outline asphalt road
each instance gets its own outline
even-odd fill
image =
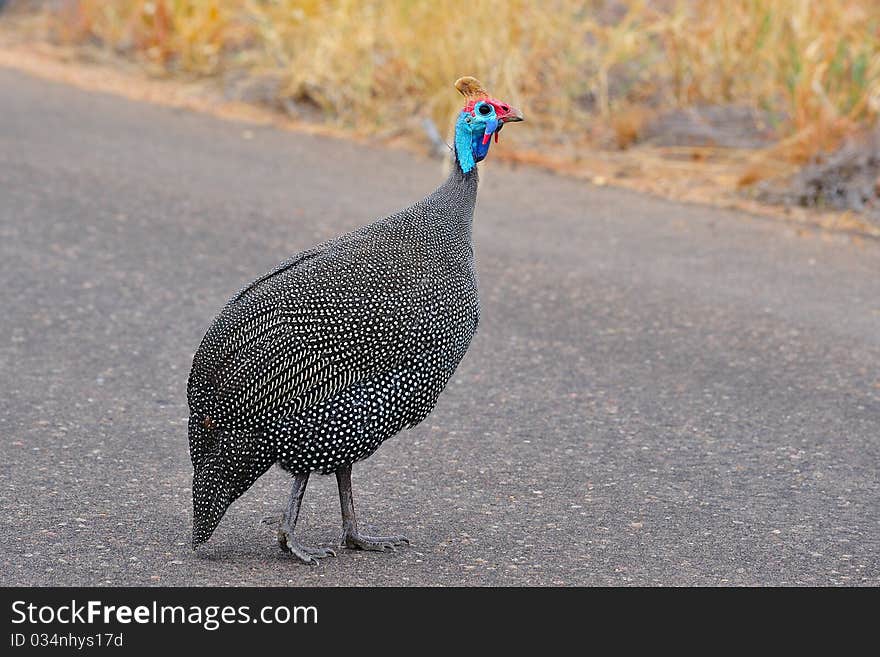
[[[298,566],[278,550],[273,531],[258,520],[282,508],[289,478],[274,469],[232,507],[211,541],[196,554],[190,550],[190,465],[187,446],[185,386],[192,355],[216,311],[240,285],[291,253],[393,211],[430,192],[442,177],[437,163],[411,154],[231,122],[86,92],[0,69],[0,441],[0,584],[505,585],[880,584],[880,243],[821,233],[799,234],[789,225],[705,207],[685,206],[488,161],[476,213],[475,238],[483,304],[481,331],[435,411],[422,425],[393,439],[353,471],[356,502],[367,528],[408,533],[414,545],[391,554],[344,552],[316,567]],[[334,478],[314,477],[306,494],[300,534],[307,543],[328,545],[338,536],[340,524]]]

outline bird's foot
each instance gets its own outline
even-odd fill
[[[335,550],[328,548],[311,548],[304,546],[294,539],[293,534],[293,529],[289,527],[286,523],[282,521],[282,525],[278,533],[278,539],[281,549],[291,554],[301,562],[307,565],[318,565],[318,559],[337,556]]]
[[[394,551],[397,546],[410,544],[409,539],[402,535],[388,536],[370,536],[357,533],[346,533],[341,538],[340,545],[350,549],[359,549],[371,551]]]

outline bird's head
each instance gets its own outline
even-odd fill
[[[192,545],[194,549],[200,544],[206,542],[213,533],[230,504],[238,497],[230,483],[227,469],[222,461],[214,455],[210,455],[198,464],[194,470],[192,490],[193,496],[193,528]]]
[[[274,455],[259,448],[251,435],[234,432],[225,432],[217,428],[207,429],[200,423],[190,422],[190,450],[194,468],[192,488],[193,502],[193,548],[208,540],[230,505],[250,487],[274,462]]]
[[[455,87],[464,96],[466,103],[457,118],[455,132],[455,147],[456,159],[463,173],[467,173],[474,169],[477,163],[486,158],[493,136],[496,142],[505,123],[523,121],[523,115],[521,111],[505,103],[490,96],[476,79],[468,76],[456,80]]]

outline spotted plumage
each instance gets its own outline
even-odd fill
[[[237,293],[224,307],[207,332],[194,358],[188,385],[190,450],[194,468],[194,545],[208,540],[228,506],[275,463],[295,476],[294,494],[282,525],[282,546],[304,561],[312,562],[316,552],[293,542],[292,531],[309,472],[338,473],[344,518],[346,522],[345,491],[352,464],[371,455],[386,439],[421,422],[429,414],[469,346],[480,319],[471,230],[477,191],[477,171],[465,163],[485,158],[488,139],[504,122],[493,106],[481,116],[479,108],[491,99],[463,111],[458,124],[467,119],[467,141],[456,140],[456,165],[446,182],[423,200],[353,232],[293,256]],[[382,550],[401,541],[364,539],[357,534],[353,507],[350,503],[348,546]],[[522,119],[514,109],[508,120]]]

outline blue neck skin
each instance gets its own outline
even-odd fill
[[[468,173],[474,169],[477,163],[483,160],[488,153],[491,142],[491,137],[499,126],[499,122],[494,118],[484,122],[476,120],[470,112],[461,112],[456,122],[455,137],[455,151],[458,164],[463,173]],[[483,144],[485,135],[490,136]],[[468,118],[472,119],[468,123]]]

